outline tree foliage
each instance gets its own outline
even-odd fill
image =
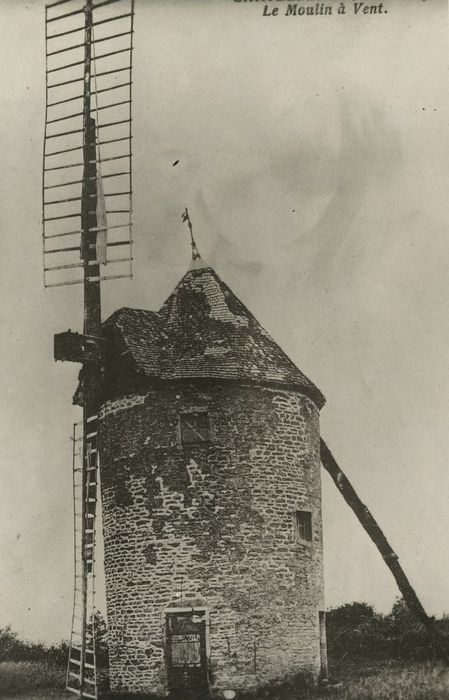
[[[20,640],[16,632],[13,631],[9,625],[0,629],[0,661],[43,661],[58,664],[66,663],[68,654],[68,644],[64,641],[57,645],[49,645],[38,642],[33,642]]]
[[[388,615],[379,614],[367,603],[352,603],[330,610],[327,615],[327,633],[329,658],[337,660],[347,657],[355,659],[398,659],[422,661],[438,659],[438,653],[427,631],[409,609],[403,599],[398,599]],[[435,621],[438,631],[447,641],[447,646],[449,650],[449,618],[445,617]]]
[[[0,662],[5,661],[41,661],[65,666],[67,664],[69,647],[67,641],[62,641],[58,644],[51,645],[38,642],[25,641],[20,639],[17,634],[9,625],[0,629]],[[107,629],[105,620],[99,611],[96,611],[94,619],[95,645],[97,664],[100,668],[106,668],[108,664]]]

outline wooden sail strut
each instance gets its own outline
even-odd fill
[[[402,595],[409,608],[426,628],[445,661],[449,662],[449,651],[444,640],[436,628],[433,618],[429,617],[417,596],[399,562],[398,558],[372,514],[359,498],[352,485],[339,466],[324,440],[320,437],[320,454],[322,464],[333,480],[345,500],[351,508],[367,533],[374,543],[394,577]]]

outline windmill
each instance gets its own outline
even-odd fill
[[[84,333],[65,332],[55,336],[55,359],[82,363],[82,396],[76,397],[83,407],[83,422],[75,425],[73,435],[73,469],[75,533],[75,591],[66,688],[81,698],[97,698],[97,688],[94,629],[95,529],[98,494],[98,419],[101,401],[103,347],[100,286],[102,281],[132,277],[132,210],[131,127],[133,24],[134,0],[59,0],[47,4],[45,18],[46,42],[46,108],[43,162],[43,237],[44,283],[46,288],[82,284],[84,289]],[[325,444],[321,439],[321,462],[372,539],[392,572],[405,599],[442,647],[434,628],[400,566],[396,556],[373,517],[362,503]],[[193,269],[207,280],[212,274],[202,263],[192,237]],[[214,346],[210,355],[219,358],[226,355],[227,348]],[[195,430],[200,436],[204,427],[200,413]],[[182,218],[192,228],[187,208]],[[226,309],[225,296],[216,316]],[[307,531],[307,520],[297,525]],[[204,618],[195,616],[195,624]]]
[[[67,332],[55,335],[55,360],[81,362],[83,421],[73,427],[73,462],[75,562],[74,600],[66,688],[81,698],[97,698],[94,627],[95,563],[95,528],[97,504],[98,462],[98,419],[100,396],[102,342],[101,335],[101,281],[132,277],[132,195],[131,138],[132,64],[134,0],[58,0],[45,5],[46,70],[46,99],[42,194],[44,284],[46,288],[82,284],[84,288],[84,326],[82,334]]]

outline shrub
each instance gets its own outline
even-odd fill
[[[327,629],[328,651],[331,661],[338,662],[348,656],[354,659],[394,659],[427,661],[437,659],[439,654],[428,631],[409,609],[403,599],[398,599],[388,615],[377,614],[372,607],[365,603],[352,603],[329,611],[327,617]],[[443,639],[447,640],[447,647],[449,651],[449,618],[445,617],[436,621],[435,625]]]

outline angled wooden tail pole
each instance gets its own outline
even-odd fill
[[[444,640],[435,627],[433,619],[428,616],[403,570],[399,562],[398,557],[388,542],[384,534],[368,508],[363,504],[349,481],[337,463],[324,440],[320,437],[320,453],[322,465],[330,475],[345,500],[351,508],[367,533],[376,546],[395,579],[402,596],[410,609],[427,629],[431,637],[445,660],[449,663],[449,651]]]

